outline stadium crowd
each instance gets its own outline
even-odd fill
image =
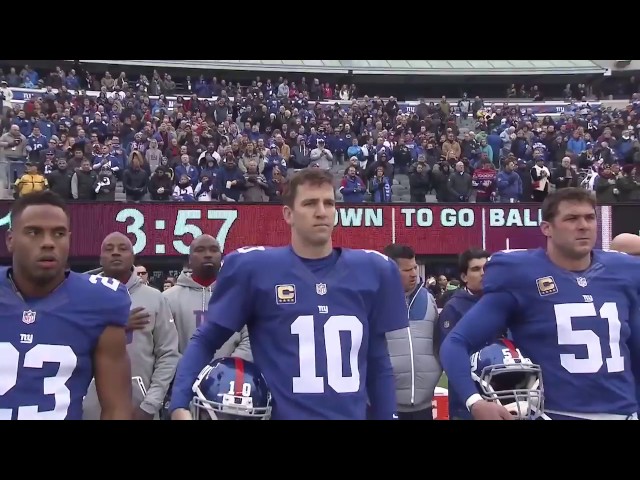
[[[304,168],[332,169],[340,181],[335,187],[345,202],[437,201],[442,202],[495,202],[542,201],[551,189],[583,184],[595,190],[599,201],[610,203],[640,199],[639,174],[635,167],[640,160],[640,145],[637,138],[637,94],[626,110],[592,109],[574,102],[558,118],[540,117],[514,104],[488,105],[479,97],[463,97],[453,106],[444,96],[439,103],[420,103],[412,114],[402,113],[394,96],[386,100],[361,94],[355,85],[334,85],[303,77],[296,82],[281,78],[276,81],[256,79],[248,88],[218,78],[186,81],[186,95],[179,95],[171,110],[165,96],[177,93],[172,76],[155,71],[151,78],[128,79],[126,75],[79,78],[74,70],[66,72],[59,68],[44,77],[27,65],[18,73],[16,67],[0,77],[3,118],[0,147],[11,165],[10,178],[17,194],[48,187],[68,199],[105,201],[124,200],[117,195],[121,183],[126,201],[191,201],[256,202],[279,201],[289,171]],[[47,88],[45,92],[21,104],[12,102],[11,86]],[[349,106],[318,104],[319,100],[352,100]],[[569,84],[563,95],[583,96],[585,87],[579,84],[573,93]],[[88,97],[82,88],[87,85],[101,92],[97,98]],[[158,94],[160,99],[151,102],[148,96]]]

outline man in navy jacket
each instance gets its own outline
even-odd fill
[[[440,347],[446,336],[463,316],[468,311],[475,305],[482,295],[482,282],[484,271],[484,267],[490,254],[486,251],[478,249],[469,249],[461,254],[458,261],[460,278],[464,284],[464,288],[459,288],[447,302],[440,313],[434,333],[434,348],[437,355]],[[472,419],[471,415],[467,409],[463,400],[458,397],[455,391],[449,389],[448,393],[449,401],[449,419]]]

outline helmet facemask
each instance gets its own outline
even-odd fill
[[[237,396],[233,394],[226,394],[222,395],[222,402],[216,402],[205,399],[201,392],[197,391],[191,406],[193,418],[199,420],[269,420],[271,415],[271,406],[260,408],[253,408],[253,399],[250,397]]]
[[[221,375],[219,371],[216,375],[215,369],[223,367],[222,362],[230,360],[222,358],[215,365],[209,364],[201,371],[192,388],[194,394],[190,407],[193,419],[198,420],[270,420],[272,411],[271,400],[271,393],[267,390],[263,391],[265,406],[255,406],[256,384],[250,382],[244,383],[239,391],[235,389],[235,382],[231,382],[230,388],[221,386],[220,381]],[[255,378],[261,374],[253,372]],[[262,400],[256,400],[261,404]]]
[[[512,363],[500,365],[491,365],[482,369],[479,379],[476,374],[472,374],[480,388],[480,393],[483,399],[496,402],[504,407],[519,420],[533,420],[539,417],[544,412],[544,396],[541,370],[539,366],[531,363]]]

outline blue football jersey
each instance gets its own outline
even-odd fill
[[[541,366],[545,393],[545,409],[551,412],[598,413],[628,415],[638,411],[634,372],[640,352],[638,325],[640,312],[638,296],[640,260],[621,253],[595,250],[591,267],[584,272],[572,272],[560,268],[551,262],[543,249],[503,252],[492,255],[485,268],[484,293],[508,292],[516,299],[517,307],[508,325],[514,342],[533,362]]]
[[[37,420],[82,420],[82,404],[93,375],[93,352],[104,329],[110,325],[125,327],[132,303],[125,287],[116,280],[71,272],[63,283],[47,297],[38,299],[24,299],[16,290],[8,275],[8,268],[0,268],[0,419]]]
[[[334,266],[323,272],[314,272],[288,247],[274,248],[254,247],[240,250],[225,257],[206,315],[208,320],[228,329],[238,331],[247,323],[254,361],[262,372],[272,392],[274,402],[273,419],[366,419],[366,400],[367,356],[370,336],[408,327],[407,308],[399,272],[396,264],[380,253],[361,250],[337,249],[339,255]]]

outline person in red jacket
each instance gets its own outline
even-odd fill
[[[476,203],[483,203],[492,202],[495,197],[496,179],[497,173],[492,163],[487,157],[482,160],[482,166],[474,171],[472,179],[472,185],[476,190]]]

